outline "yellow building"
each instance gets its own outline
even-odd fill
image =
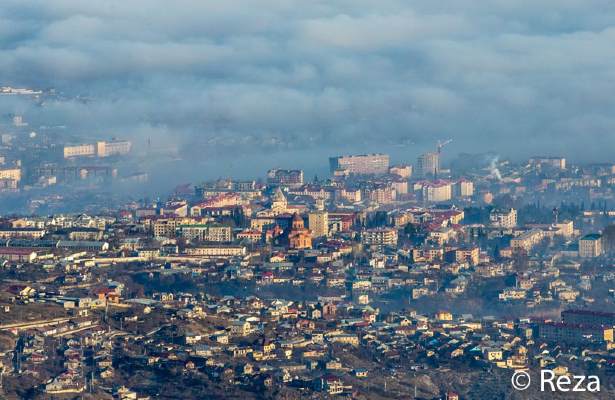
[[[45,229],[33,228],[2,228],[0,231],[0,239],[8,239],[12,238],[27,239],[39,239],[43,237],[46,233]]]
[[[517,211],[511,207],[510,209],[502,210],[495,209],[491,211],[490,216],[490,221],[492,226],[502,228],[514,228],[517,224]]]
[[[302,217],[295,213],[293,217],[292,222],[291,229],[288,235],[289,247],[295,249],[304,249],[312,247],[312,237],[310,231],[304,227],[304,222]]]
[[[483,351],[484,358],[488,360],[489,361],[498,361],[503,359],[503,353],[501,349],[493,348],[485,348]]]
[[[0,179],[6,179],[10,180],[19,181],[21,180],[21,169],[19,168],[3,168],[1,169],[0,170]]]
[[[435,316],[437,320],[442,321],[452,321],[453,319],[452,313],[451,313],[447,311],[438,311]]]
[[[455,258],[457,262],[468,262],[472,265],[478,265],[479,261],[480,252],[478,247],[471,247],[469,248],[463,248],[455,250]]]
[[[96,146],[93,144],[77,144],[75,145],[70,145],[64,146],[64,158],[83,157],[92,156],[96,155]]]
[[[272,215],[277,215],[285,213],[288,211],[288,205],[286,197],[282,191],[278,186],[274,192],[271,198],[271,211]]]
[[[101,141],[97,142],[96,146],[97,152],[98,157],[107,157],[115,155],[124,155],[129,153],[133,144],[129,141],[121,140],[113,140],[108,142],[106,141]]]
[[[543,235],[542,231],[535,229],[531,230],[523,233],[517,237],[513,238],[510,243],[511,247],[513,251],[517,250],[521,250],[530,251],[543,239]]]

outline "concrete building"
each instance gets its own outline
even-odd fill
[[[455,261],[459,263],[467,262],[473,266],[479,264],[480,251],[479,247],[468,247],[464,248],[460,248],[455,250]]]
[[[490,222],[492,226],[502,228],[514,228],[517,224],[517,211],[512,208],[506,210],[496,209],[492,210],[490,214]]]
[[[523,250],[527,252],[531,251],[543,238],[543,234],[541,230],[533,229],[528,231],[524,232],[520,235],[512,239],[510,245],[513,251]]]
[[[439,154],[435,152],[431,152],[420,155],[417,160],[417,165],[416,172],[418,176],[423,178],[431,176],[435,176],[439,173],[440,169],[440,165]]]
[[[564,221],[554,225],[554,226],[557,230],[557,234],[558,234],[567,238],[572,237],[574,234],[574,225],[573,221],[569,220],[571,221]]]
[[[37,257],[37,249],[31,248],[2,247],[0,247],[0,259],[17,262],[34,262]]]
[[[423,185],[423,200],[427,202],[440,202],[447,201],[451,200],[452,196],[452,187],[450,182],[442,181],[438,181],[434,182],[428,182]]]
[[[83,240],[85,241],[90,240],[98,241],[103,239],[104,231],[97,228],[80,227],[76,227],[68,230],[68,240]]]
[[[600,343],[613,341],[613,328],[609,327],[563,323],[545,322],[538,325],[539,337],[544,340],[552,342],[572,344],[575,345],[592,342],[596,342]]]
[[[178,236],[188,240],[217,242],[230,242],[232,239],[232,231],[231,227],[227,226],[212,224],[192,224],[188,225],[179,225],[177,232]]]
[[[129,153],[133,144],[129,141],[123,140],[115,140],[110,141],[100,141],[96,143],[98,157],[107,157],[117,155],[124,155]]]
[[[408,180],[403,178],[396,178],[398,179],[393,179],[390,183],[391,187],[395,190],[396,197],[400,195],[404,195],[408,193]]]
[[[267,183],[271,185],[278,185],[283,186],[298,187],[303,185],[304,181],[304,174],[302,170],[275,169],[272,169],[267,172]]]
[[[356,203],[362,201],[362,197],[363,193],[360,188],[340,188],[335,191],[335,197],[337,201],[346,201],[352,203]]]
[[[20,181],[22,173],[21,168],[16,168],[12,167],[14,168],[0,168],[0,179],[8,179],[18,181]]]
[[[318,211],[309,213],[308,218],[308,224],[314,238],[324,237],[328,236],[329,231],[328,220],[328,212],[324,211]]]
[[[46,230],[41,228],[34,228],[26,227],[24,228],[0,228],[0,239],[9,239],[13,238],[28,239],[40,239],[46,234]]]
[[[288,205],[287,198],[279,187],[277,187],[271,197],[271,201],[270,208],[272,214],[277,215],[285,213],[288,211]]]
[[[93,144],[77,144],[75,145],[68,145],[64,146],[63,153],[65,159],[77,157],[81,157],[96,156],[96,146]]]
[[[396,246],[398,239],[398,234],[397,229],[391,228],[377,228],[365,230],[361,234],[361,242],[366,245],[383,245]]]
[[[589,234],[582,237],[579,241],[579,256],[583,258],[590,258],[597,257],[603,254],[602,241],[602,235],[598,234]]]
[[[562,157],[533,157],[529,159],[529,164],[537,168],[542,168],[546,167],[561,170],[566,170],[566,159]]]
[[[461,179],[455,183],[455,196],[460,197],[472,197],[474,194],[474,186],[473,182],[465,179]]]
[[[124,155],[130,152],[132,145],[131,141],[121,140],[114,140],[110,141],[99,141],[95,144],[85,144],[65,145],[63,149],[63,154],[65,159],[80,157],[88,157],[97,156],[102,158],[117,155]]]
[[[411,165],[396,165],[389,168],[389,174],[396,175],[404,179],[408,179],[412,176],[413,170]]]
[[[152,229],[154,233],[154,237],[158,239],[159,238],[171,238],[175,237],[176,233],[177,227],[180,223],[178,219],[172,218],[159,219],[154,221],[152,225]]]
[[[581,325],[604,326],[615,326],[615,313],[609,312],[601,312],[588,310],[574,309],[562,311],[561,315],[564,323]]]
[[[247,252],[246,247],[237,245],[229,245],[225,246],[200,246],[198,247],[186,248],[185,253],[192,256],[217,257],[221,257],[244,256]]]
[[[329,159],[330,163],[330,170],[332,174],[339,170],[345,170],[352,174],[384,174],[389,172],[389,155],[385,154],[368,154],[364,155],[351,155],[332,157]]]
[[[379,184],[367,187],[363,189],[362,197],[365,199],[369,199],[369,201],[379,204],[388,204],[396,200],[396,192],[392,185],[388,184]]]

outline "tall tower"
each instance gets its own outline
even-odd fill
[[[328,213],[325,211],[317,211],[308,213],[308,221],[309,227],[314,238],[324,237],[328,236],[329,232],[329,224]]]

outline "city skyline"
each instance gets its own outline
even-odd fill
[[[482,400],[563,398],[571,394],[578,400],[615,399],[615,96],[615,8],[612,0],[446,0],[241,0],[0,0],[0,398],[10,400],[223,400],[227,399]]]

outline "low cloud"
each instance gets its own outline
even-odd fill
[[[574,158],[608,158],[613,141],[615,76],[615,7],[603,0],[482,1],[462,0],[451,2],[380,0],[300,1],[296,0],[212,1],[53,1],[5,0],[0,11],[0,85],[56,88],[65,94],[87,96],[90,101],[67,99],[51,101],[38,108],[22,102],[2,100],[4,110],[25,113],[28,119],[43,124],[65,124],[75,136],[83,133],[129,137],[143,144],[147,138],[170,142],[193,155],[217,153],[212,149],[238,146],[239,151],[302,151],[325,165],[327,156],[345,147],[376,151],[383,145],[405,145],[409,161],[440,138],[455,138],[450,151],[496,151],[504,156],[521,157],[535,153],[561,154]]]

